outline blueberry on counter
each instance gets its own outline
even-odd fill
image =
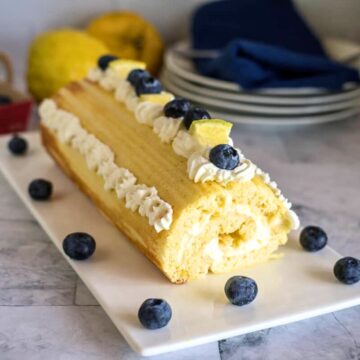
[[[24,154],[27,150],[28,144],[27,146],[27,141],[23,138],[15,134],[8,143],[8,148],[12,154],[16,155],[20,155]]]
[[[233,170],[235,168],[239,165],[240,161],[239,155],[236,149],[231,146],[227,144],[219,144],[211,149],[209,155],[209,160],[216,166],[221,169],[229,170]]]
[[[258,288],[256,282],[252,279],[247,277],[241,276],[233,276],[226,282],[225,289],[225,293],[229,301],[234,305],[241,306],[246,305],[252,302],[256,297],[258,293]]]
[[[150,73],[148,71],[141,69],[134,69],[128,74],[127,81],[133,86],[135,86],[139,79],[144,78],[151,77]]]
[[[101,56],[98,60],[98,66],[101,70],[105,71],[108,67],[111,61],[117,60],[118,58],[117,56],[109,54],[108,54]]]
[[[12,101],[11,97],[10,97],[6,95],[1,95],[0,93],[0,106],[3,105],[7,105],[12,103]]]
[[[301,231],[300,238],[300,243],[304,249],[311,252],[315,252],[320,250],[324,248],[326,245],[328,240],[327,235],[324,230],[319,227],[315,226],[307,226]]]
[[[337,261],[334,267],[334,274],[337,279],[341,282],[349,285],[354,284],[360,281],[360,260],[357,259],[352,257],[345,257]]]
[[[145,300],[139,309],[138,313],[138,317],[141,324],[146,328],[151,330],[156,329],[162,328],[168,324],[172,316],[172,311],[170,306],[165,300],[161,299],[150,298],[150,299]]]
[[[164,113],[166,117],[177,118],[184,117],[186,113],[190,110],[191,106],[191,104],[188,100],[180,98],[177,98],[167,103],[164,108]]]
[[[150,76],[151,77],[141,77],[137,80],[135,85],[135,89],[137,96],[139,96],[143,94],[156,94],[161,93],[162,89],[162,86],[159,80]]]
[[[35,179],[29,184],[28,191],[32,199],[39,201],[43,201],[47,200],[51,197],[52,191],[52,183],[49,181],[42,179]]]
[[[185,114],[183,123],[187,129],[189,129],[191,124],[194,120],[209,119],[211,118],[210,114],[204,109],[203,108],[198,106],[193,106],[195,107],[191,107],[189,111]]]
[[[63,241],[63,249],[66,255],[68,255],[71,259],[78,260],[85,260],[92,256],[95,251],[96,247],[96,243],[93,237],[86,233],[78,232],[67,235]]]

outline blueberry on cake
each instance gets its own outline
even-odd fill
[[[72,83],[61,89],[53,98],[45,100],[40,107],[42,140],[45,147],[58,164],[79,186],[114,224],[175,284],[202,277],[209,273],[221,273],[228,272],[277,257],[276,250],[287,241],[288,233],[299,226],[298,218],[291,209],[291,205],[268,175],[247,158],[233,143],[230,135],[232,124],[222,119],[213,119],[208,112],[184,99],[176,98],[162,87],[161,83],[147,72],[143,63],[114,57],[99,61],[100,66],[91,70],[86,79]]]

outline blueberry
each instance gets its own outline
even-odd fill
[[[78,260],[85,260],[92,256],[95,251],[96,247],[96,243],[93,237],[86,233],[78,232],[67,235],[63,241],[63,249],[66,255],[68,255],[71,259]]]
[[[0,95],[0,106],[3,105],[7,105],[12,103],[12,99],[9,96],[5,95]]]
[[[228,299],[231,303],[235,305],[240,306],[246,305],[252,302],[256,297],[258,292],[258,288],[256,282],[252,279],[247,277],[241,276],[233,276],[226,282],[225,289],[225,293]]]
[[[360,281],[360,260],[357,259],[352,257],[345,257],[337,261],[334,267],[334,274],[337,279],[341,282],[349,285],[352,284],[356,283]]]
[[[23,138],[15,134],[8,143],[8,147],[11,153],[15,155],[21,155],[25,153],[27,149],[27,141]]]
[[[180,98],[177,98],[167,103],[164,108],[164,113],[166,117],[177,118],[184,117],[186,113],[190,110],[191,106],[191,104],[188,100]]]
[[[142,78],[146,78],[151,77],[150,73],[148,71],[141,69],[133,69],[128,75],[127,79],[134,88],[138,80]]]
[[[194,120],[206,119],[210,119],[211,117],[209,113],[204,109],[203,108],[198,106],[193,106],[185,115],[184,120],[183,122],[186,128],[189,129],[191,124]]]
[[[151,77],[140,77],[137,81],[135,85],[135,90],[138,97],[142,94],[156,94],[161,92],[162,90],[162,86],[160,82],[156,79],[150,76]]]
[[[145,300],[139,309],[138,313],[138,317],[140,322],[145,328],[150,329],[158,329],[166,326],[169,322],[172,316],[172,311],[170,306],[165,300],[161,299],[150,298],[150,299]]]
[[[52,183],[46,180],[42,179],[35,179],[29,184],[28,191],[32,199],[40,201],[48,200],[50,197],[52,193]]]
[[[105,71],[108,67],[111,61],[117,60],[118,58],[117,56],[109,54],[108,54],[101,56],[98,60],[98,66],[101,70]]]
[[[214,147],[210,150],[209,156],[209,160],[216,166],[221,169],[232,170],[238,166],[240,161],[238,152],[231,146],[227,144],[221,144]]]
[[[322,249],[326,246],[328,240],[327,235],[324,230],[319,227],[315,226],[307,226],[301,231],[300,238],[300,243],[305,250],[312,252],[318,251]]]

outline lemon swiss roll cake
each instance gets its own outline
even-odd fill
[[[234,145],[230,136],[232,124],[222,119],[212,119],[208,112],[184,99],[180,99],[165,91],[158,80],[150,76],[141,62],[118,59],[114,56],[106,55],[99,59],[97,68],[92,69],[86,79],[67,85],[51,98],[43,101],[39,108],[43,143],[46,149],[64,171],[97,206],[173,283],[181,283],[213,273],[227,272],[277,257],[276,250],[287,241],[288,233],[299,226],[299,220],[291,209],[291,205],[268,175],[242,154],[241,150]]]

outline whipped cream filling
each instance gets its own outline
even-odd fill
[[[221,264],[224,258],[231,257],[236,257],[248,255],[251,251],[257,250],[264,246],[268,244],[270,237],[270,233],[269,228],[263,219],[259,218],[251,209],[248,205],[238,205],[236,210],[240,215],[244,215],[254,220],[256,228],[255,235],[254,233],[253,237],[240,242],[237,246],[222,245],[217,237],[213,239],[204,247],[203,254],[211,259],[216,266],[217,263]]]
[[[226,170],[220,169],[213,165],[203,153],[208,149],[201,145],[182,125],[182,118],[176,119],[164,116],[163,111],[163,106],[149,102],[141,102],[134,89],[127,80],[121,79],[117,76],[114,70],[109,68],[105,72],[98,68],[89,70],[88,80],[99,83],[101,87],[109,91],[115,90],[115,99],[124,103],[129,110],[134,112],[135,117],[139,123],[145,124],[151,126],[162,142],[171,143],[173,149],[176,154],[188,159],[188,174],[190,178],[196,182],[201,182],[214,181],[225,184],[231,181],[249,181],[256,175],[261,176],[266,184],[272,189],[274,193],[284,204],[289,209],[288,214],[293,230],[299,227],[299,219],[293,210],[291,210],[291,203],[286,199],[278,188],[276,183],[270,180],[269,174],[265,173],[248,160],[244,158],[235,170]],[[231,137],[228,144],[233,145]]]
[[[213,238],[205,247],[203,253],[203,255],[208,257],[215,263],[221,263],[223,260],[224,254],[219,245],[219,239],[217,238]]]
[[[184,255],[187,250],[192,248],[194,243],[198,237],[204,230],[208,225],[210,221],[211,215],[207,214],[208,215],[204,215],[201,222],[197,222],[193,224],[191,228],[188,230],[183,232],[182,237],[183,240],[180,245],[178,250],[177,251],[177,262],[180,263],[184,260],[183,259]]]
[[[119,167],[115,162],[115,156],[111,149],[105,144],[100,141],[93,135],[89,133],[82,127],[78,118],[73,114],[57,108],[56,103],[52,100],[48,99],[43,101],[39,108],[42,124],[54,132],[58,138],[60,142],[67,144],[77,151],[85,158],[88,169],[94,171],[103,178],[105,190],[114,191],[119,199],[125,199],[125,207],[133,211],[138,211],[141,216],[147,217],[150,225],[154,227],[157,232],[170,229],[173,211],[171,206],[159,197],[156,188],[147,186],[143,184],[136,184],[137,179],[128,169]]]

